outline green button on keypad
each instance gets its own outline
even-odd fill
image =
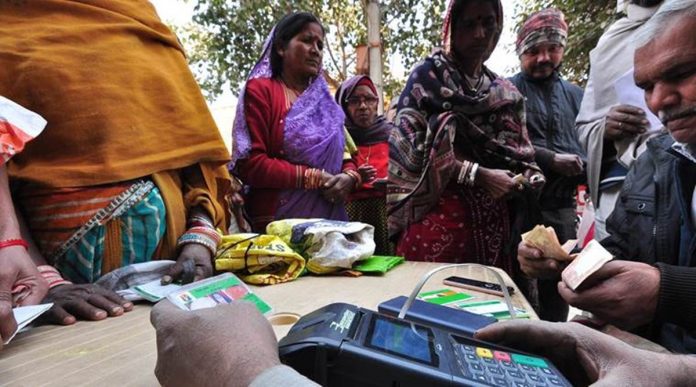
[[[518,354],[511,354],[513,361],[518,364],[522,365],[526,365],[540,367],[548,368],[547,362],[540,358],[527,356]]]

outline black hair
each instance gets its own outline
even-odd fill
[[[455,3],[452,7],[450,18],[451,27],[450,27],[452,36],[454,34],[456,25],[458,20],[459,20],[464,9],[465,5],[471,2],[471,0],[460,0],[455,2]],[[498,0],[481,0],[487,2],[493,5],[493,8],[496,14],[496,22],[499,22],[498,17],[499,19],[498,10]]]
[[[276,25],[271,49],[270,60],[272,73],[273,77],[278,77],[282,73],[283,59],[278,53],[278,49],[283,49],[287,47],[290,41],[310,23],[317,23],[321,28],[323,33],[325,33],[324,27],[316,16],[307,12],[296,12],[287,15],[280,20]]]
[[[633,4],[646,8],[653,7],[661,3],[662,3],[663,0],[631,0],[630,3]]]

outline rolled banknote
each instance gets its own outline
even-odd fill
[[[612,260],[613,256],[596,240],[592,240],[587,245],[567,267],[563,271],[561,275],[562,279],[566,285],[574,291],[589,277],[603,266],[603,265]]]
[[[534,229],[522,235],[522,240],[528,245],[538,249],[542,252],[544,257],[551,258],[562,261],[569,261],[572,259],[569,253],[575,245],[575,241],[569,242],[565,249],[560,243],[554,229],[551,227],[546,227],[542,225],[537,225]]]

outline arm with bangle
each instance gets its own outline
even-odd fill
[[[187,231],[178,238],[177,245],[178,256],[176,264],[170,269],[169,273],[162,278],[162,284],[168,284],[175,280],[180,280],[185,283],[196,281],[212,276],[213,272],[213,261],[222,238],[221,234],[216,228],[207,212],[200,207],[194,207],[189,212],[187,220]]]
[[[14,305],[30,305],[40,303],[46,294],[48,287],[46,281],[42,278],[30,257],[28,251],[29,244],[22,238],[19,223],[15,214],[14,207],[10,193],[7,173],[5,165],[0,165],[0,350],[6,338],[12,335],[17,327],[12,310]]]

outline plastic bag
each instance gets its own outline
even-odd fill
[[[223,237],[215,259],[216,270],[234,272],[245,282],[257,285],[269,285],[286,282],[296,279],[305,269],[305,259],[291,248],[278,236],[261,234],[231,234]]]
[[[310,272],[317,274],[326,274],[335,272],[342,269],[350,269],[355,262],[371,257],[374,253],[375,248],[374,235],[374,227],[365,223],[355,222],[348,222],[318,219],[287,219],[270,223],[267,227],[267,233],[278,236],[304,257],[307,259],[307,267]]]
[[[47,123],[41,116],[13,102],[6,98],[0,96],[0,166],[4,165],[10,158],[24,149],[26,143],[30,141],[42,132]]]

